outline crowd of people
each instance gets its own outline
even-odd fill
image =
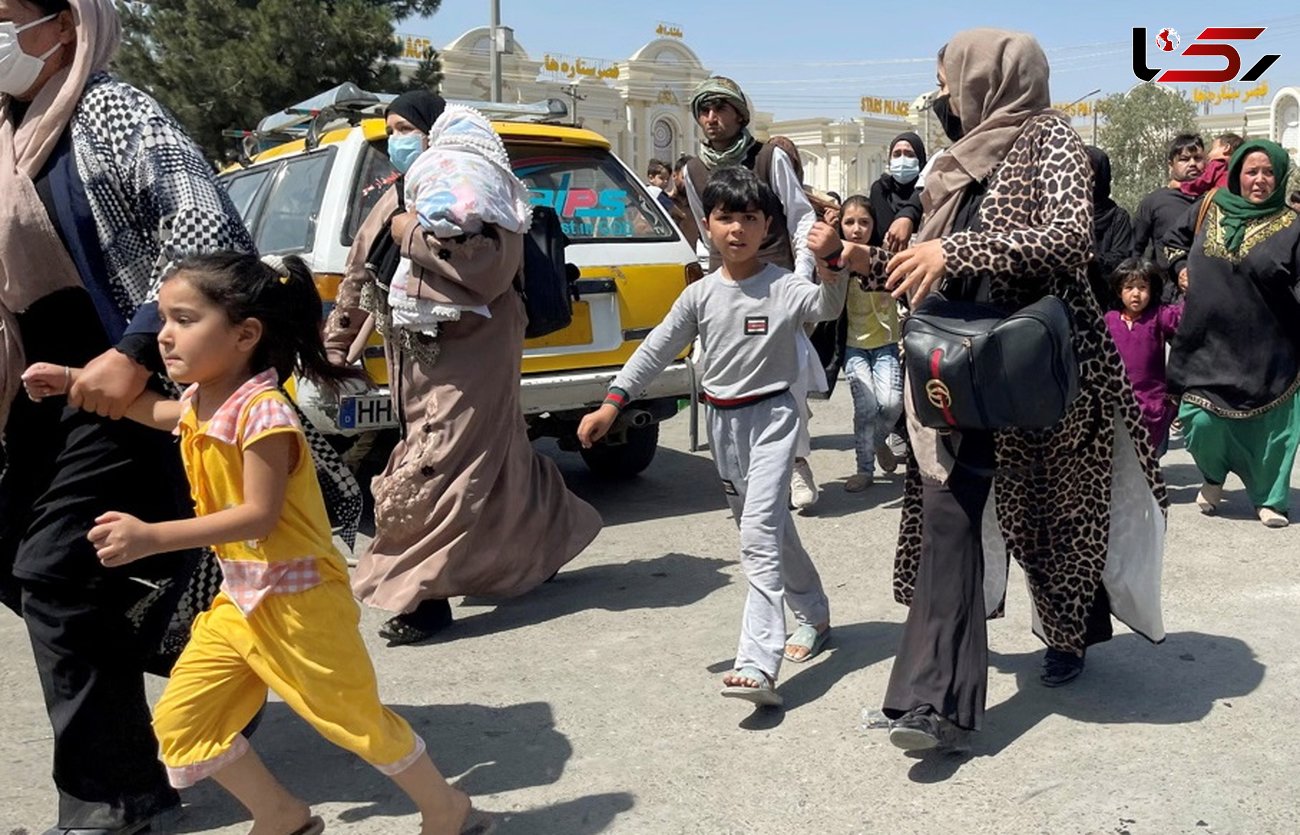
[[[315,280],[301,259],[260,256],[199,148],[152,98],[106,74],[122,33],[112,0],[0,0],[0,27],[12,30],[0,66],[0,332],[3,343],[0,599],[25,621],[53,730],[58,835],[130,835],[180,806],[178,790],[210,776],[250,811],[255,833],[318,835],[325,823],[271,775],[249,744],[270,690],[325,737],[387,774],[419,808],[422,833],[487,833],[494,823],[440,776],[422,739],[380,700],[381,686],[359,632],[359,601],[391,613],[379,633],[394,645],[424,641],[449,626],[454,595],[520,595],[546,581],[595,540],[602,520],[530,446],[517,402],[525,310],[515,286],[533,210],[499,139],[483,116],[424,91],[400,96],[386,109],[390,158],[401,176],[360,228],[335,307],[322,328]],[[750,101],[731,79],[710,77],[691,100],[704,139],[697,155],[649,166],[656,197],[709,267],[646,338],[577,432],[581,445],[597,444],[662,367],[698,339],[710,448],[737,527],[747,588],[734,664],[722,677],[722,696],[778,707],[781,664],[812,660],[832,638],[830,600],[790,512],[814,506],[808,396],[831,387],[813,328],[830,321],[853,402],[854,465],[844,488],[856,493],[905,464],[893,592],[909,609],[883,704],[893,744],[906,750],[960,747],[982,724],[988,677],[987,619],[1001,612],[1010,557],[1025,569],[1047,686],[1062,686],[1082,673],[1087,648],[1112,636],[1112,615],[1152,641],[1163,640],[1160,583],[1167,497],[1158,461],[1176,424],[1205,480],[1196,503],[1214,514],[1230,472],[1241,479],[1263,525],[1284,527],[1300,427],[1300,220],[1284,198],[1291,160],[1274,142],[1219,136],[1204,163],[1202,139],[1188,134],[1170,142],[1170,184],[1143,201],[1134,224],[1109,196],[1110,162],[1050,106],[1048,59],[1031,35],[982,28],[958,33],[938,52],[933,111],[949,142],[937,153],[909,131],[889,143],[888,168],[866,194],[827,201],[804,187],[796,148],[750,134]],[[937,424],[921,418],[917,402],[950,405],[905,356],[909,317],[940,303],[986,305],[1010,313],[1052,296],[1067,316],[1073,395],[1052,426]],[[355,489],[280,386],[292,375],[335,389],[354,379],[357,336],[372,326],[384,336],[402,438],[374,485],[376,535],[351,573],[333,542],[330,509]],[[170,676],[152,712],[145,698],[144,672]]]

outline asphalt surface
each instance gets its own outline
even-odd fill
[[[500,814],[498,833],[1106,833],[1300,833],[1296,788],[1300,772],[1290,735],[1300,684],[1300,527],[1268,531],[1255,519],[1238,482],[1229,480],[1226,505],[1216,518],[1196,510],[1197,471],[1177,442],[1164,461],[1173,499],[1164,572],[1167,640],[1158,647],[1118,626],[1115,639],[1092,650],[1082,678],[1052,691],[1037,682],[1042,646],[1031,633],[1023,577],[1013,567],[1007,617],[990,625],[991,669],[986,725],[969,756],[908,757],[890,746],[884,731],[863,727],[864,710],[879,707],[905,612],[891,598],[890,577],[901,489],[897,475],[854,495],[841,489],[853,466],[848,389],[842,385],[831,402],[815,405],[813,467],[824,494],[812,514],[797,521],[833,602],[834,637],[826,652],[806,665],[787,664],[781,675],[785,710],[755,712],[716,693],[734,653],[745,586],[737,561],[738,541],[707,453],[688,453],[685,414],[663,425],[663,447],[649,471],[632,482],[609,484],[590,477],[577,456],[541,447],[558,460],[572,488],[599,508],[607,525],[597,540],[551,583],[513,602],[456,601],[456,626],[429,645],[389,648],[374,634],[383,613],[366,612],[363,623],[385,698],[424,735],[438,765],[483,808]],[[419,823],[407,799],[379,773],[326,742],[274,699],[253,742],[272,769],[326,819],[328,833],[416,833]],[[50,733],[23,625],[0,615],[0,693],[5,757],[0,764],[0,835],[35,835],[54,823]],[[242,810],[210,782],[185,792],[186,811],[168,832],[244,833],[249,826]]]

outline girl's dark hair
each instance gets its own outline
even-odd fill
[[[730,166],[716,170],[709,179],[702,193],[702,208],[706,217],[716,208],[731,212],[760,211],[769,217],[775,216],[777,200],[771,188],[748,169],[740,166]]]
[[[70,11],[70,4],[69,0],[28,0],[29,3],[39,9],[43,15],[57,14],[66,11]]]
[[[1119,296],[1124,284],[1130,279],[1137,277],[1147,280],[1152,303],[1158,303],[1161,296],[1163,284],[1163,270],[1154,262],[1145,258],[1134,256],[1122,261],[1111,274],[1111,288],[1114,295]]]
[[[178,263],[165,280],[181,275],[207,299],[223,309],[231,322],[236,324],[255,317],[263,326],[262,337],[251,358],[251,369],[257,373],[273,367],[283,382],[296,372],[323,385],[333,387],[346,380],[364,378],[364,371],[333,365],[327,358],[321,332],[322,304],[312,273],[300,257],[283,256],[284,271],[277,269],[252,254],[224,251],[188,257]]]

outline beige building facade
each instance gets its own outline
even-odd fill
[[[683,153],[694,153],[698,143],[696,127],[689,108],[691,93],[710,73],[693,50],[677,37],[655,37],[623,61],[548,53],[531,54],[521,42],[514,41],[508,53],[501,56],[502,100],[509,103],[531,103],[552,98],[564,101],[580,125],[608,138],[615,152],[638,174],[643,175],[651,157],[671,162]],[[469,31],[442,47],[423,39],[399,34],[406,56],[402,63],[412,67],[425,47],[432,45],[439,50],[444,76],[441,92],[445,98],[486,101],[490,98],[489,53],[489,27],[480,27]]]
[[[552,98],[566,102],[579,124],[606,137],[618,155],[641,176],[651,157],[671,162],[682,154],[695,154],[700,136],[690,110],[690,97],[696,86],[712,74],[696,54],[679,36],[656,36],[625,60],[529,52],[520,41],[512,41],[501,60],[503,102],[530,103]],[[928,111],[917,110],[920,99],[910,107],[885,107],[883,112],[845,120],[818,118],[776,121],[754,101],[751,131],[761,140],[773,135],[787,135],[799,148],[807,185],[844,196],[865,192],[885,170],[889,141],[903,131],[914,130],[926,141],[928,151],[947,143]],[[444,72],[442,94],[450,99],[489,100],[489,27],[469,30],[441,48],[422,37],[398,34],[405,48],[401,64],[413,68],[427,46],[438,48]],[[1300,159],[1300,87],[1288,86],[1275,90],[1270,101],[1231,112],[1210,112],[1196,119],[1206,137],[1227,131],[1275,140]],[[1093,139],[1094,123],[1087,117],[1075,119],[1075,125],[1089,142]]]

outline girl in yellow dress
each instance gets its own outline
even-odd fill
[[[407,722],[380,703],[374,670],[358,631],[359,609],[351,594],[345,563],[336,549],[306,440],[292,407],[277,382],[296,371],[329,384],[353,373],[328,363],[319,330],[320,299],[309,269],[298,259],[219,253],[185,260],[161,286],[159,302],[163,325],[157,340],[170,378],[190,385],[178,402],[146,391],[129,409],[128,418],[177,434],[197,513],[193,519],[148,523],[117,511],[103,514],[88,534],[103,565],[114,568],[150,555],[203,546],[215,547],[225,580],[213,606],[195,621],[190,639],[155,710],[153,724],[172,785],[181,788],[212,776],[253,814],[252,835],[315,835],[325,829],[322,820],[272,776],[241,733],[261,707],[269,687],[323,736],[374,765],[412,798],[422,814],[422,835],[487,831],[491,820],[471,810],[469,798],[446,783]],[[78,370],[37,363],[23,377],[29,394],[35,398],[64,393]]]

